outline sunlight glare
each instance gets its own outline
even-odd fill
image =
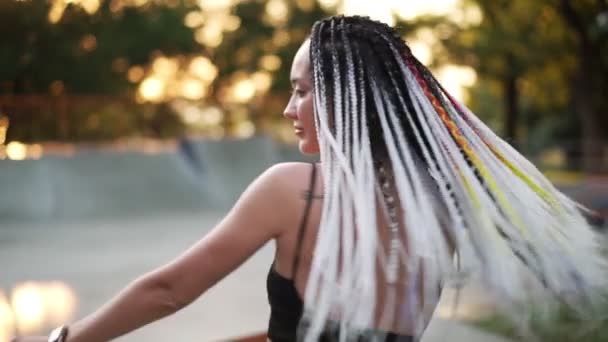
[[[229,15],[224,21],[223,29],[230,32],[235,31],[241,26],[241,19],[237,16],[233,15]]]
[[[259,63],[260,67],[266,70],[270,71],[274,71],[278,70],[281,66],[282,62],[279,56],[275,55],[265,55],[260,58],[260,59]]]
[[[203,123],[209,126],[213,126],[217,125],[221,123],[223,119],[223,113],[220,108],[212,106],[213,107],[208,107],[202,110],[202,119]]]
[[[22,160],[26,159],[27,155],[27,146],[24,144],[17,141],[13,141],[9,143],[8,143],[6,147],[6,153],[9,159],[14,160]]]
[[[14,314],[6,296],[1,290],[0,293],[0,342],[5,342],[9,340],[15,332],[15,325]]]
[[[389,24],[394,24],[392,13],[405,20],[411,20],[421,15],[447,15],[455,22],[462,26],[478,24],[482,17],[481,12],[478,7],[462,0],[427,0],[423,1],[379,0],[366,2],[355,0],[344,0],[344,13],[349,14],[355,14],[366,15]],[[465,93],[464,88],[472,86],[476,80],[476,73],[472,68],[453,65],[446,65],[436,72],[437,78],[455,98],[464,101]],[[432,62],[432,47],[438,40],[437,33],[430,29],[419,29],[407,40],[413,54],[426,66]],[[326,0],[333,3],[333,0]]]
[[[233,3],[233,0],[200,0],[198,1],[199,7],[200,7],[205,10],[211,11],[216,10],[223,10],[230,7]]]
[[[55,326],[69,321],[74,315],[77,304],[77,299],[73,289],[72,289],[64,283],[59,281],[51,281],[53,282],[41,283],[41,285],[44,303],[45,315],[47,325]]]
[[[204,24],[205,20],[204,16],[203,15],[200,11],[190,11],[184,18],[184,25],[190,28],[195,28],[200,26]]]
[[[218,74],[218,70],[216,66],[211,62],[211,60],[203,56],[198,56],[193,59],[190,63],[189,67],[189,71],[194,75],[207,82],[210,83],[216,78]]]
[[[3,115],[0,112],[0,145],[4,144],[6,140],[6,134],[9,126],[9,122],[10,122],[8,117]]]
[[[16,321],[19,331],[28,333],[33,332],[41,328],[44,323],[44,300],[41,288],[37,284],[30,282],[18,284],[13,291],[11,298],[11,304],[17,317]]]
[[[265,10],[266,18],[270,24],[274,26],[278,26],[284,24],[288,19],[289,9],[287,5],[284,0],[269,0],[266,4]]]
[[[392,6],[399,16],[404,19],[413,19],[418,16],[426,14],[445,15],[450,13],[457,8],[461,1],[462,0],[426,0],[424,1],[391,1]]]
[[[130,82],[135,83],[139,82],[144,77],[145,73],[144,69],[140,66],[134,66],[130,68],[129,69],[127,73],[127,78]]]
[[[144,100],[154,102],[159,102],[163,99],[165,90],[165,83],[161,79],[154,77],[149,77],[144,80],[140,85],[139,89],[139,93]]]
[[[179,68],[177,59],[173,58],[161,57],[157,57],[154,61],[152,65],[153,70],[156,75],[165,79],[169,79],[174,78]]]
[[[199,100],[203,98],[206,94],[206,88],[204,84],[200,80],[192,78],[185,78],[181,83],[181,93],[184,98],[191,100]]]
[[[254,73],[251,77],[255,85],[257,92],[262,93],[264,93],[268,91],[272,85],[272,83],[273,79],[271,74],[267,72],[263,71],[259,71]]]
[[[255,126],[252,122],[248,120],[245,120],[238,123],[235,128],[235,132],[234,132],[237,137],[244,138],[248,138],[254,135],[255,131]]]
[[[244,103],[250,100],[255,95],[256,89],[254,82],[250,79],[246,78],[248,79],[243,79],[237,82],[233,87],[233,97],[236,102]]]
[[[446,65],[441,68],[435,73],[439,81],[446,89],[450,95],[462,102],[466,102],[467,98],[466,97],[465,88],[474,85],[477,79],[477,75],[474,69],[468,66]]]

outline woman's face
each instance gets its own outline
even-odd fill
[[[312,74],[310,66],[309,51],[310,41],[306,40],[295,55],[292,66],[290,76],[292,88],[292,94],[283,114],[285,117],[293,121],[294,132],[299,138],[299,148],[302,153],[307,154],[315,154],[319,153],[319,145],[315,125],[314,115]]]

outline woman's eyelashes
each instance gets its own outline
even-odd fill
[[[297,97],[302,97],[306,95],[306,91],[302,89],[298,88],[292,88],[291,91],[292,95],[295,95]]]

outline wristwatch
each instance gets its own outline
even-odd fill
[[[50,334],[48,338],[47,342],[65,342],[67,338],[69,329],[68,330],[68,326],[64,325],[53,330]]]

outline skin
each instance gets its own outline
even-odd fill
[[[69,342],[98,342],[107,341],[125,334],[147,324],[176,312],[189,304],[234,270],[270,240],[274,240],[276,247],[274,266],[276,272],[287,278],[293,279],[296,288],[302,298],[313,258],[315,242],[322,210],[323,184],[319,175],[316,188],[312,190],[312,204],[310,209],[308,226],[302,242],[298,273],[294,274],[292,267],[299,235],[299,227],[308,194],[311,168],[309,163],[280,163],[269,168],[250,185],[224,219],[197,243],[174,260],[140,277],[129,285],[109,302],[89,316],[70,325]],[[318,154],[319,144],[314,120],[313,87],[309,56],[310,41],[306,40],[295,55],[290,75],[293,90],[292,95],[282,115],[293,122],[294,132],[299,138],[299,149],[304,154]],[[377,328],[407,335],[414,329],[408,323],[393,322],[385,326],[379,323],[385,299],[385,291],[379,290],[376,315]],[[15,338],[12,342],[44,342],[48,338],[40,336]],[[379,237],[387,249],[390,239],[386,229],[379,229]],[[406,303],[405,285],[397,295],[397,302]],[[379,227],[387,227],[384,215],[378,214]],[[436,303],[428,305],[427,322]],[[385,281],[382,274],[378,274],[378,280],[382,285]],[[403,277],[399,282],[403,283],[408,280]]]
[[[302,153],[307,154],[315,154],[319,153],[319,145],[314,118],[313,93],[313,86],[309,55],[310,41],[306,40],[295,55],[291,70],[292,95],[283,114],[287,118],[293,121],[294,128],[296,135],[300,138],[299,143],[299,148]]]
[[[70,325],[68,342],[99,342],[111,340],[161,318],[176,312],[189,304],[238,267],[271,239],[276,243],[275,270],[287,278],[292,278],[292,261],[294,257],[299,226],[305,205],[304,193],[308,190],[311,165],[307,163],[281,163],[271,167],[253,181],[224,219],[200,240],[176,259],[136,279],[110,301],[89,316]],[[305,42],[295,56],[291,72],[293,92],[283,115],[293,121],[294,132],[299,138],[299,148],[302,153],[309,154],[318,153],[319,147],[314,124],[312,86],[308,54],[309,43]],[[299,293],[303,293],[312,255],[315,232],[318,225],[321,207],[316,199],[311,209],[308,233],[304,239],[300,270],[294,279]],[[44,342],[47,336],[13,337],[12,342]],[[321,193],[321,185],[312,193]]]

